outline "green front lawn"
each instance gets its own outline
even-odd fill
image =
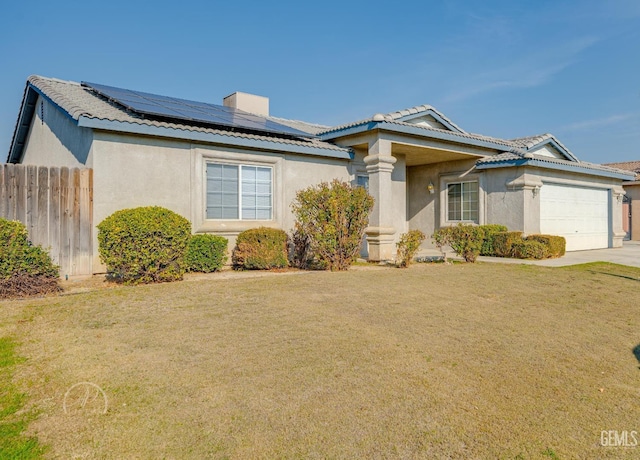
[[[28,395],[27,408],[38,410],[38,418],[30,423],[27,434],[35,434],[53,458],[465,458],[544,459],[548,458],[640,458],[640,447],[601,447],[602,431],[640,431],[640,364],[633,351],[640,342],[640,270],[603,263],[564,268],[493,264],[417,265],[405,270],[361,266],[345,273],[318,272],[280,273],[256,277],[246,273],[214,274],[184,282],[140,287],[118,287],[43,299],[1,302],[0,336],[13,336],[21,345],[17,352],[27,360],[18,364],[11,382]],[[64,411],[65,393],[79,381],[99,385],[109,401],[106,415],[99,412],[100,393],[74,395],[75,409]]]

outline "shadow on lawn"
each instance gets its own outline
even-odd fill
[[[635,347],[634,347],[632,351],[634,355],[640,364],[640,344],[639,344]],[[640,365],[639,368],[640,370]]]
[[[640,279],[636,277],[625,275],[601,271],[589,270],[593,274],[601,274],[609,276],[617,277],[631,280],[636,281],[640,281]]]

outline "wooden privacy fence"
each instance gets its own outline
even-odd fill
[[[27,227],[31,241],[48,249],[55,263],[59,265],[61,276],[87,275],[92,273],[93,182],[92,169],[5,164],[0,164],[0,217],[23,222]]]

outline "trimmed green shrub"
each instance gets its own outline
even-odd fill
[[[530,240],[537,241],[546,245],[548,253],[548,257],[555,258],[561,257],[565,254],[566,246],[566,242],[565,238],[561,236],[553,235],[534,234],[526,237],[526,240]]]
[[[513,253],[512,247],[514,243],[522,240],[522,232],[518,231],[512,231],[510,232],[498,232],[493,235],[493,244],[494,252],[497,257],[512,257]]]
[[[260,227],[242,232],[238,235],[232,257],[232,262],[235,269],[256,270],[264,269],[283,268],[288,267],[288,236],[283,230],[264,227]]]
[[[46,294],[59,291],[59,267],[53,263],[48,253],[40,246],[33,246],[29,240],[26,227],[20,221],[9,221],[0,217],[0,298],[7,298]]]
[[[548,245],[539,241],[526,239],[514,242],[512,245],[512,257],[520,259],[544,259],[549,257]]]
[[[436,245],[440,249],[448,244],[458,255],[463,257],[466,262],[475,262],[481,250],[484,239],[484,231],[481,227],[469,224],[460,223],[456,226],[447,227],[437,230],[432,237]]]
[[[494,256],[495,254],[494,246],[493,241],[495,233],[508,231],[508,228],[506,226],[497,224],[488,224],[479,226],[484,230],[484,237],[480,255],[485,256]]]
[[[374,201],[363,187],[354,187],[347,183],[336,179],[329,183],[324,182],[297,192],[296,197],[291,206],[296,219],[294,235],[298,234],[297,238],[302,241],[307,238],[309,255],[299,254],[294,255],[294,260],[317,260],[319,264],[332,270],[347,270],[357,256],[361,245],[362,239]]]
[[[224,265],[227,259],[227,252],[228,240],[224,237],[208,234],[197,234],[190,237],[185,256],[186,271],[195,272],[208,273],[217,271]]]
[[[412,230],[401,235],[398,243],[396,243],[397,251],[397,266],[402,268],[407,267],[411,264],[415,255],[419,248],[421,243],[425,240],[426,236],[421,230]]]
[[[101,261],[107,266],[108,277],[124,284],[135,284],[181,280],[185,271],[185,255],[191,235],[191,225],[188,220],[172,211],[161,207],[151,206],[120,210],[110,215],[97,226],[98,230],[99,252]]]

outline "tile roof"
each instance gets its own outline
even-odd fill
[[[511,141],[520,146],[528,150],[538,145],[547,141],[552,141],[563,150],[571,157],[578,160],[576,156],[564,145],[554,136],[550,133],[546,133],[537,135],[512,139]]]
[[[298,120],[294,120],[271,116],[266,117],[273,121],[290,127],[307,133],[315,135],[330,128],[329,126],[306,122]]]
[[[545,141],[553,138],[552,134],[546,133],[545,134],[523,137],[511,139],[512,142],[524,148],[530,148],[541,143]]]
[[[457,129],[461,134],[466,132],[441,112],[431,105],[425,104],[389,113],[385,115],[385,116],[395,120],[411,115],[432,111],[449,124]]]
[[[317,139],[309,139],[301,140],[246,133],[221,129],[191,125],[182,122],[176,123],[148,119],[104,99],[78,83],[32,75],[27,81],[76,120],[84,117],[101,120],[113,121],[223,135],[245,139],[251,139],[307,147],[311,146],[323,149],[348,152],[348,149]],[[377,114],[370,118],[334,127],[275,117],[267,117],[271,120],[314,135],[323,135],[374,122],[383,122],[424,131],[426,136],[430,132],[443,133],[459,138],[461,143],[466,139],[489,142],[504,147],[504,153],[486,157],[477,161],[478,165],[533,159],[542,162],[583,168],[589,170],[616,173],[636,172],[640,175],[640,161],[600,165],[592,163],[571,161],[533,154],[528,150],[545,141],[552,140],[568,151],[561,143],[550,134],[544,134],[507,140],[462,131],[458,132],[398,121],[402,117],[432,110],[449,123],[456,125],[430,105],[422,105],[382,115]]]
[[[507,147],[518,147],[515,143],[507,140],[476,134],[464,132],[457,132],[445,129],[431,127],[423,125],[418,125],[397,120],[388,115],[375,115],[370,118],[330,128],[324,131],[319,132],[318,135],[324,135],[350,128],[359,126],[374,122],[385,122],[400,126],[408,127],[423,130],[427,136],[428,132],[445,133],[454,136],[460,137],[462,142],[466,139],[476,140],[490,142]]]
[[[638,161],[623,162],[611,163],[607,163],[603,165],[610,167],[624,170],[634,172],[636,176],[636,179],[640,179],[640,160]]]
[[[308,147],[311,146],[323,149],[339,151],[350,151],[348,149],[315,139],[308,139],[302,140],[247,133],[222,129],[192,125],[181,122],[167,122],[148,119],[109,102],[78,83],[74,82],[38,76],[30,76],[27,82],[34,86],[74,119],[78,120],[83,117],[101,120],[113,121],[199,132],[229,136],[233,137]],[[308,124],[287,119],[287,125],[293,127],[305,125],[304,131],[314,134],[312,131],[320,129],[318,125]],[[270,117],[274,120],[284,124],[282,119]]]
[[[477,165],[488,164],[493,164],[521,160],[536,160],[545,163],[557,164],[561,165],[578,167],[590,170],[608,172],[620,174],[628,174],[628,172],[620,168],[580,161],[580,162],[571,161],[535,154],[517,149],[513,149],[510,151],[496,155],[484,157],[476,162]]]
[[[462,142],[465,138],[468,139],[489,142],[507,147],[511,151],[524,153],[524,151],[528,150],[544,142],[551,140],[555,142],[560,148],[564,150],[577,161],[577,157],[565,146],[552,135],[548,133],[508,140],[473,133],[469,133],[463,130],[456,125],[443,114],[430,105],[422,105],[385,114],[377,114],[367,119],[329,128],[318,133],[320,135],[328,134],[350,128],[374,122],[382,122],[393,123],[398,125],[415,127],[432,132],[447,133],[451,135],[460,137]],[[417,125],[397,120],[406,116],[429,111],[433,111],[453,126],[459,129],[460,132],[453,131],[421,125]]]

